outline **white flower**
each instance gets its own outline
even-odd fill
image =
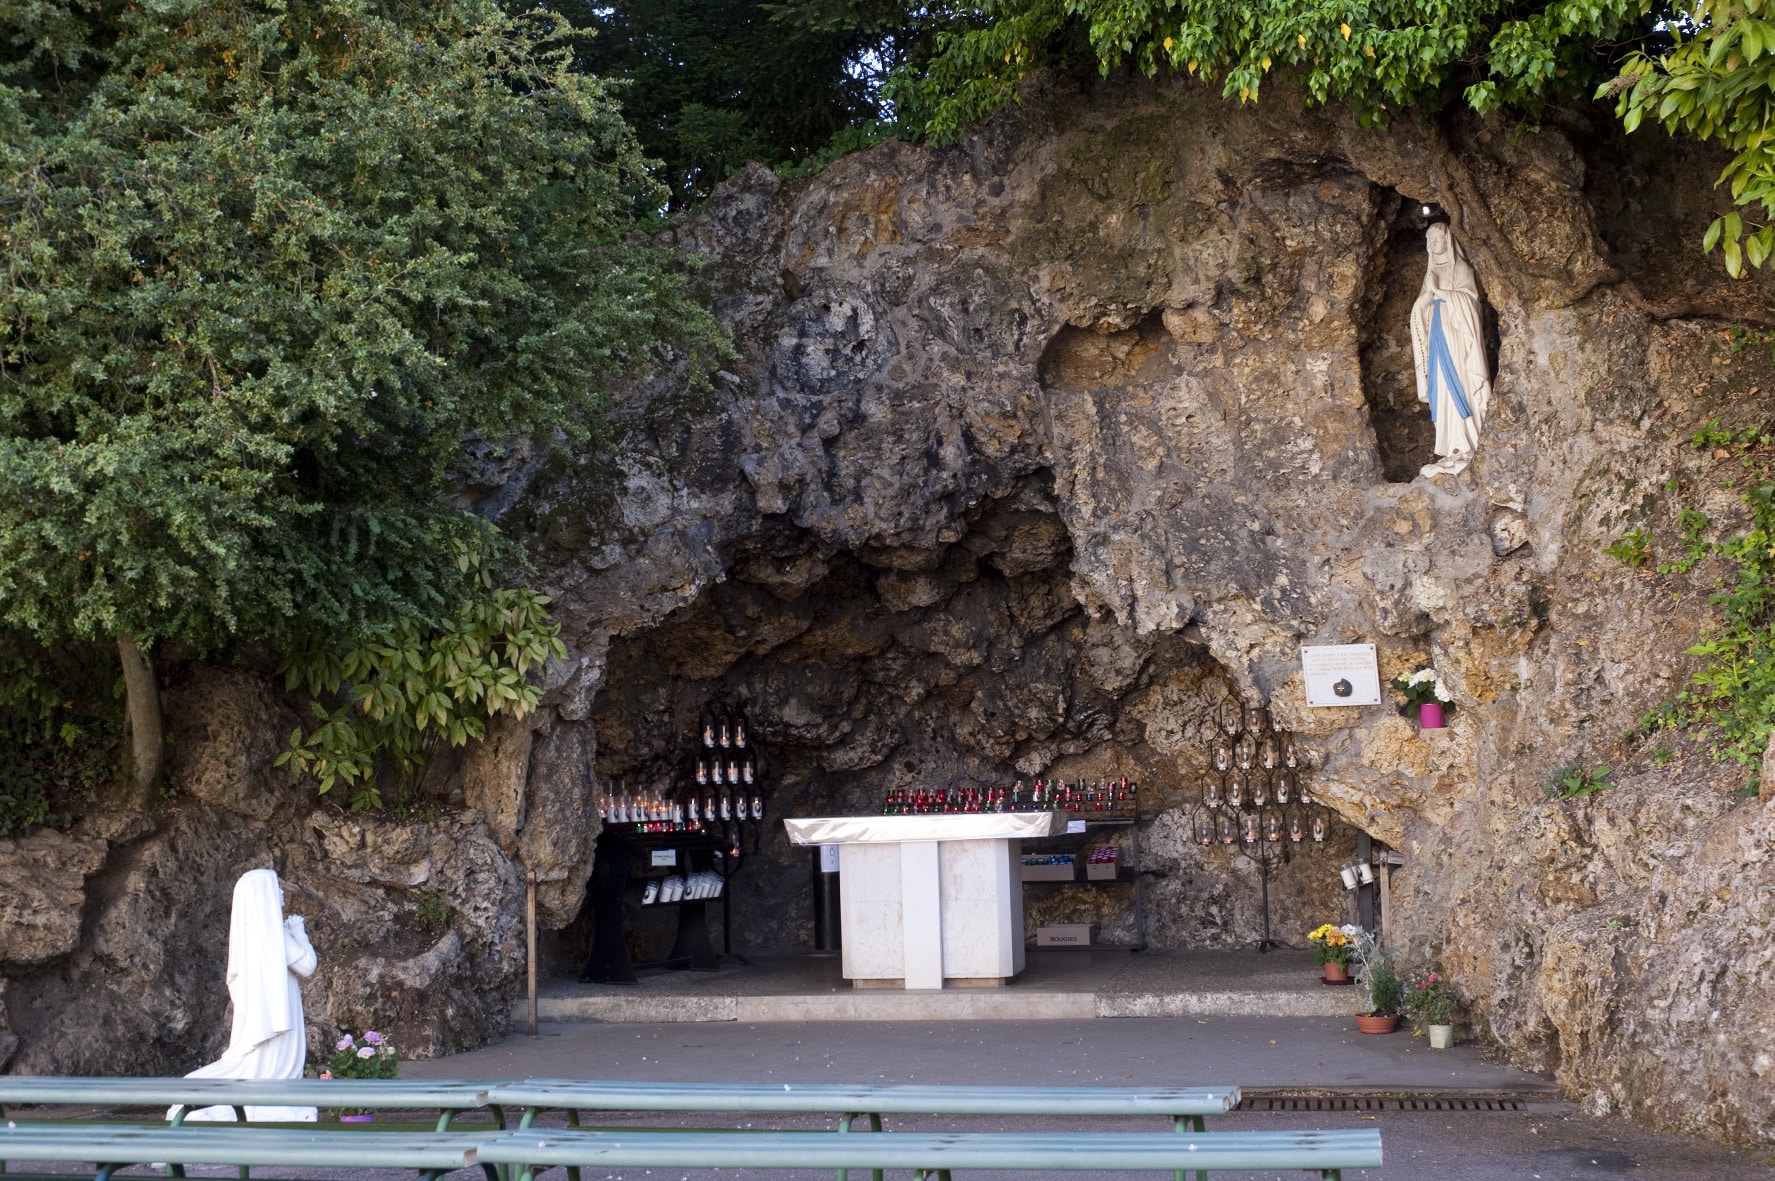
[[[1409,677],[1407,683],[1415,686],[1435,679],[1436,675],[1433,669],[1426,668],[1416,672]]]

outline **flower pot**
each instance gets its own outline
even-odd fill
[[[1419,705],[1420,724],[1423,729],[1435,729],[1444,727],[1444,710],[1442,704],[1431,702],[1424,702]]]
[[[1351,983],[1346,966],[1333,962],[1328,962],[1323,965],[1323,983],[1334,985],[1343,985]]]
[[[1393,1032],[1396,1028],[1399,1020],[1397,1015],[1380,1016],[1368,1015],[1358,1015],[1356,1019],[1359,1031],[1365,1034],[1387,1034]]]
[[[339,1117],[342,1122],[373,1122],[374,1118],[374,1113],[366,1113],[362,1114],[354,1114],[342,1115]]]
[[[1447,1049],[1452,1047],[1454,1040],[1454,1028],[1452,1024],[1431,1024],[1426,1027],[1428,1032],[1430,1047],[1436,1049]]]

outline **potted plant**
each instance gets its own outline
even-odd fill
[[[1313,947],[1318,963],[1323,966],[1323,983],[1335,985],[1348,985],[1353,983],[1348,972],[1348,966],[1354,954],[1354,939],[1359,930],[1348,926],[1341,927],[1325,924],[1310,933],[1308,937]]]
[[[1431,1048],[1446,1049],[1452,1047],[1454,1035],[1452,1019],[1459,1006],[1459,999],[1437,973],[1431,972],[1405,993],[1404,1002],[1406,1007],[1427,1031]]]
[[[1368,990],[1369,1013],[1357,1015],[1358,1029],[1364,1033],[1383,1034],[1393,1032],[1397,1027],[1399,1013],[1403,1003],[1403,990],[1390,956],[1380,946],[1372,933],[1359,929],[1351,943],[1355,958],[1359,963],[1362,982]]]
[[[320,1079],[391,1079],[397,1077],[398,1057],[391,1043],[376,1030],[365,1031],[361,1043],[348,1034],[338,1040],[327,1067],[318,1074]],[[340,1120],[348,1122],[371,1122],[374,1118],[371,1110],[359,1108],[339,1108],[338,1113]]]
[[[1415,706],[1423,729],[1444,728],[1446,715],[1453,712],[1454,704],[1451,695],[1433,668],[1424,668],[1412,673],[1394,678],[1390,685],[1405,697],[1407,706]]]

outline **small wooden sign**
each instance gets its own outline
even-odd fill
[[[1363,644],[1301,647],[1301,656],[1307,706],[1312,707],[1368,706],[1382,704],[1376,649],[1374,643]]]

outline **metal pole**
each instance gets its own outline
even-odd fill
[[[537,877],[533,867],[526,870],[527,894],[527,922],[528,1035],[534,1037],[539,1036],[538,1023],[536,927],[536,907]]]

